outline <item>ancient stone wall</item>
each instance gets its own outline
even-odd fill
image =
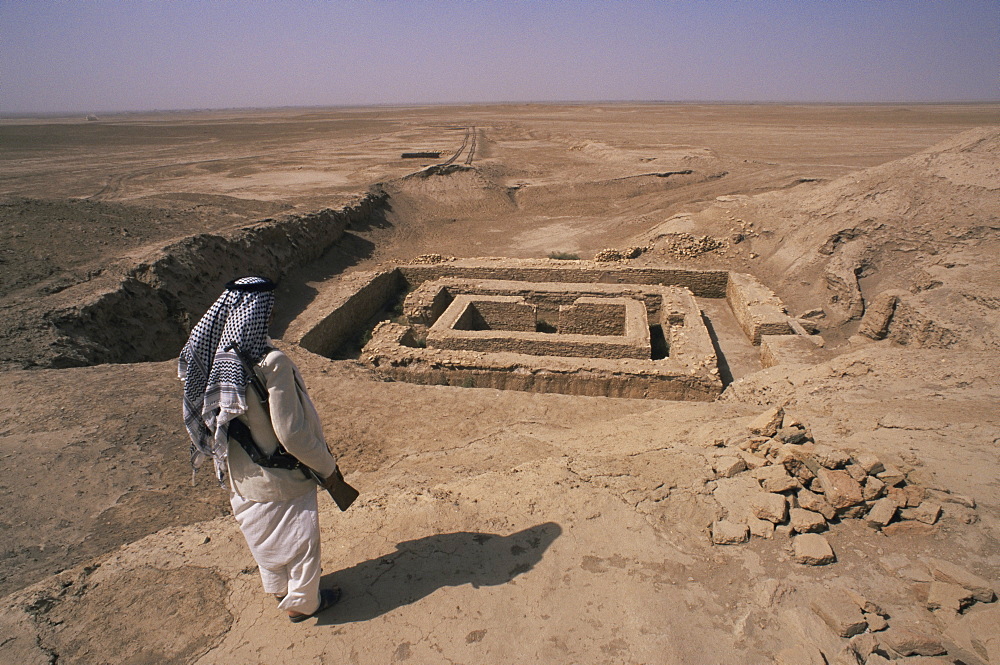
[[[563,334],[617,336],[626,334],[626,304],[622,298],[605,298],[580,297],[572,305],[560,305],[557,332]]]
[[[789,318],[782,303],[773,292],[750,274],[732,272],[729,276],[726,298],[737,321],[750,341],[755,345],[760,345],[762,335],[788,335],[794,332],[789,323]]]
[[[653,285],[673,285],[689,288],[696,297],[725,298],[729,272],[721,270],[695,270],[637,267],[588,261],[556,261],[540,259],[464,259],[433,264],[404,265],[399,268],[408,283],[415,286],[427,281],[448,277],[461,278],[467,280],[508,280],[528,282],[554,282]]]

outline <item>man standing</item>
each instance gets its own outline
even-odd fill
[[[275,283],[260,277],[246,277],[232,282],[193,329],[180,355],[178,373],[184,384],[184,421],[192,441],[192,464],[195,470],[210,457],[221,485],[229,485],[231,507],[259,568],[264,590],[275,595],[292,622],[301,622],[331,607],[341,598],[339,588],[320,590],[321,559],[315,475],[332,482],[340,478],[335,459],[327,447],[319,418],[296,366],[284,353],[272,347],[267,331],[273,307]],[[249,382],[256,379],[263,388],[261,396],[247,389]],[[241,363],[240,352],[254,364]],[[307,474],[300,465],[310,468],[315,474]]]

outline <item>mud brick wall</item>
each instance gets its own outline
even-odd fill
[[[726,292],[726,297],[734,316],[749,340],[755,345],[761,344],[761,335],[787,335],[793,333],[783,304],[773,292],[750,274],[732,272],[730,276]]]
[[[505,260],[478,259],[469,259],[435,264],[403,265],[399,269],[411,287],[430,280],[446,277],[469,279],[509,280],[535,282],[563,282],[619,284],[645,284],[688,287],[697,297],[718,298],[726,297],[726,290],[729,279],[727,270],[692,270],[634,267],[588,261],[572,261],[570,266],[564,261],[537,259]]]
[[[397,295],[403,287],[401,277],[396,270],[378,272],[356,273],[343,283],[345,287],[335,294],[324,304],[328,304],[327,315],[315,322],[294,321],[285,337],[297,338],[300,345],[316,354],[329,356],[348,340],[362,329],[365,323],[383,309],[387,302]],[[300,337],[296,334],[309,324],[313,325]]]
[[[664,331],[668,341],[670,358],[683,364],[697,371],[717,369],[717,355],[707,328],[701,317],[701,311],[690,292],[676,291],[665,295],[663,308],[665,321],[669,321],[669,329],[664,325]],[[677,321],[677,315],[673,312],[680,312],[681,320]]]
[[[556,331],[561,334],[600,335],[609,336],[624,335],[626,328],[626,305],[622,299],[580,297],[574,304],[561,306],[559,312],[559,319]]]
[[[451,303],[453,298],[449,290],[439,282],[430,281],[422,284],[405,297],[403,313],[411,323],[430,326],[440,317]]]
[[[484,300],[477,300],[469,304],[469,308],[477,313],[484,326],[476,329],[528,332],[534,333],[536,329],[536,308],[524,302],[523,298],[516,297],[509,301],[488,299]]]

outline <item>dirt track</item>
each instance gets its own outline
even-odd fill
[[[848,586],[886,607],[890,626],[924,625],[931,636],[947,636],[952,657],[988,659],[953,636],[957,623],[919,610],[927,596],[929,555],[951,560],[993,582],[999,581],[1000,497],[994,477],[1000,421],[997,410],[996,245],[1000,216],[996,128],[951,139],[964,130],[1000,124],[998,107],[531,106],[283,112],[108,118],[101,122],[1,121],[0,292],[5,369],[0,380],[0,436],[4,593],[0,661],[125,662],[273,662],[284,659],[349,662],[465,662],[632,663],[769,662],[783,648],[814,644],[834,663],[848,641],[830,636],[809,608],[810,596],[832,583]],[[364,490],[364,501],[345,515],[323,508],[326,573],[348,590],[344,605],[315,625],[292,631],[259,591],[251,562],[207,473],[191,489],[172,361],[50,369],[24,368],[71,362],[74,341],[97,339],[80,317],[75,336],[53,330],[52,311],[72,311],[169,247],[208,232],[226,240],[270,217],[294,236],[302,215],[355,202],[370,192],[389,197],[378,215],[354,222],[317,262],[282,258],[277,333],[341,274],[423,255],[534,257],[653,243],[638,263],[732,268],[757,274],[774,288],[796,315],[820,306],[828,312],[819,325],[834,359],[813,367],[780,366],[737,380],[717,404],[695,405],[379,383],[365,367],[288,348],[300,363],[349,478]],[[787,536],[713,548],[706,531],[720,510],[712,492],[715,443],[743,436],[752,416],[781,403],[824,444],[873,452],[926,486],[976,498],[972,511],[951,504],[935,527],[886,536],[848,518],[829,529],[838,563],[813,568],[791,561]],[[906,291],[895,339],[861,345],[850,294],[864,305],[885,290]],[[399,157],[410,150],[454,153],[470,126],[477,126],[475,163],[441,175],[413,175],[421,165]],[[204,276],[192,298],[152,280],[141,296],[152,303],[210,301],[220,287]],[[691,257],[673,253],[669,241],[681,232],[729,240],[728,248]],[[195,615],[213,618],[199,633],[190,632]],[[853,287],[836,281],[845,271],[858,277]],[[996,617],[988,603],[968,613]],[[107,623],[108,611],[134,622]],[[221,256],[191,253],[211,265]],[[732,235],[753,223],[739,244]]]

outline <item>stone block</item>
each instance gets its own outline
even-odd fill
[[[768,465],[769,461],[763,457],[750,452],[741,450],[739,451],[739,455],[746,465],[747,469],[756,469]]]
[[[865,501],[872,501],[882,496],[885,489],[885,484],[875,476],[869,476],[865,481],[862,487],[862,496]]]
[[[789,522],[795,532],[802,533],[808,533],[821,531],[827,529],[827,523],[825,517],[819,513],[800,508],[792,508],[790,511]]]
[[[840,469],[845,467],[851,460],[850,455],[844,451],[840,450],[828,445],[819,444],[814,447],[812,453],[815,458],[820,465],[829,469]]]
[[[881,643],[903,656],[935,656],[945,654],[946,650],[941,641],[940,637],[931,633],[929,629],[924,627],[891,626],[879,636]]]
[[[905,473],[894,467],[889,466],[884,468],[883,471],[874,474],[887,485],[890,486],[897,486],[905,482]]]
[[[825,519],[830,520],[836,516],[836,509],[826,501],[823,495],[818,494],[806,489],[801,489],[797,494],[797,501],[800,508],[821,514]]]
[[[868,477],[868,475],[863,468],[855,464],[849,464],[845,466],[845,468],[849,475],[858,482],[863,484]]]
[[[796,536],[793,541],[794,560],[807,565],[823,565],[835,562],[836,557],[827,539],[822,535],[810,533]]]
[[[866,522],[871,526],[878,528],[882,528],[889,524],[896,515],[898,508],[895,502],[889,498],[884,498],[875,502],[875,503],[869,511],[866,517]]]
[[[850,646],[852,650],[863,663],[879,646],[878,638],[872,633],[857,634],[850,638]]]
[[[854,463],[864,469],[868,475],[874,475],[883,471],[884,471],[884,466],[877,456],[871,453],[863,452],[854,456]]]
[[[747,517],[747,525],[752,536],[770,539],[774,536],[775,528],[775,524],[769,521],[760,519],[755,517]]]
[[[960,586],[972,592],[974,600],[981,602],[992,602],[995,598],[994,588],[988,581],[958,565],[942,559],[933,558],[928,560],[933,579]]]
[[[888,622],[880,614],[864,612],[863,615],[868,625],[868,629],[873,632],[877,632],[882,631],[888,628]]]
[[[729,478],[747,469],[746,463],[742,458],[733,456],[721,456],[714,459],[712,463],[713,470],[720,476]]]
[[[930,610],[944,609],[959,613],[974,602],[974,593],[959,585],[936,580],[931,583],[926,604]]]
[[[862,503],[863,499],[862,490],[860,484],[844,471],[832,470],[821,467],[817,472],[817,478],[823,487],[825,499],[835,508],[839,510]]]
[[[860,610],[854,601],[844,589],[835,588],[816,593],[811,599],[810,605],[813,610],[834,632],[838,637],[849,638],[864,632],[867,626]]]
[[[783,465],[775,464],[753,470],[752,474],[766,491],[776,493],[793,490],[801,487],[801,483],[795,478],[789,475]]]
[[[775,438],[782,442],[795,445],[804,443],[807,439],[807,434],[805,430],[797,427],[786,427],[779,429]]]
[[[752,513],[757,518],[769,521],[775,524],[783,523],[787,520],[788,512],[788,507],[786,498],[782,495],[768,492],[759,492],[750,496],[748,503]]]
[[[896,522],[882,528],[883,533],[890,536],[926,536],[934,533],[937,530],[935,526],[919,522],[906,520],[906,521]]]
[[[950,654],[956,655],[969,665],[978,665],[988,663],[1000,663],[1000,605],[977,605],[946,628],[944,635]]]
[[[924,488],[914,485],[908,484],[903,487],[903,492],[906,499],[906,507],[915,507],[920,505],[923,501],[925,497],[925,492]]]
[[[782,407],[773,407],[759,415],[751,422],[749,428],[751,433],[755,435],[760,435],[768,437],[773,437],[781,427],[784,414]]]
[[[908,520],[914,520],[926,524],[931,525],[935,524],[940,516],[942,510],[940,505],[932,502],[927,501],[920,504],[919,506],[911,508],[906,508],[900,511],[900,518]]]
[[[864,665],[891,665],[892,661],[876,653],[872,654],[865,660]]]
[[[722,520],[712,523],[711,534],[713,543],[721,545],[738,544],[744,543],[748,541],[750,535],[748,525]]]

